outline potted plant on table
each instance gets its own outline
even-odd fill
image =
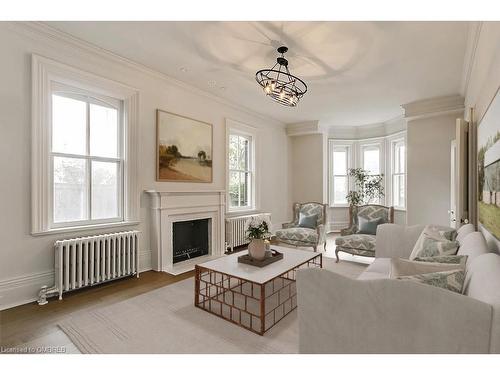
[[[271,224],[267,216],[263,215],[256,215],[258,216],[253,216],[248,219],[245,224],[245,232],[247,237],[250,241],[248,248],[248,252],[251,257],[258,260],[264,259],[266,255],[266,240],[270,237],[271,233],[269,231]]]

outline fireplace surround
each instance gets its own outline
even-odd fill
[[[163,191],[149,190],[145,192],[150,196],[151,220],[151,231],[150,235],[152,255],[152,270],[165,272],[176,275],[193,270],[196,264],[222,256],[224,252],[224,226],[225,204],[225,192],[221,190],[213,191],[192,191],[188,192],[174,191]],[[174,260],[174,227],[177,234],[179,229],[189,231],[186,222],[206,222],[208,249],[196,252],[205,253],[195,257],[190,256],[178,257]],[[187,244],[184,252],[194,251],[193,247],[197,247],[196,240],[192,245]]]

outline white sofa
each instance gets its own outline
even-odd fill
[[[389,279],[391,257],[408,258],[424,226],[402,226],[394,224],[379,225],[377,232],[375,261],[355,280],[324,269],[309,269],[299,271],[297,277],[299,329],[299,352],[304,353],[500,353],[500,255],[489,253],[483,234],[474,231],[473,225],[463,226],[459,231],[457,239],[461,243],[457,254],[468,255],[464,296],[441,288],[408,281]]]

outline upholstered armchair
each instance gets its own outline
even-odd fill
[[[311,202],[305,203],[295,203],[293,207],[293,212],[294,218],[292,222],[283,224],[282,229],[276,231],[275,235],[275,239],[280,242],[297,246],[312,247],[316,252],[319,245],[323,244],[326,250],[326,236],[325,232],[326,214],[326,204]]]
[[[359,256],[374,257],[375,255],[376,234],[372,234],[358,233],[359,229],[358,216],[359,216],[367,220],[381,219],[378,224],[390,223],[394,223],[394,211],[393,207],[388,207],[380,205],[370,204],[369,205],[357,206],[351,206],[349,210],[349,228],[343,229],[341,231],[341,236],[336,238],[335,242],[336,246],[335,254],[337,259],[336,262],[339,262],[338,254],[340,251]]]

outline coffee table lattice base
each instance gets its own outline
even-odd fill
[[[276,277],[265,283],[261,284],[206,268],[201,265],[195,265],[195,306],[258,334],[262,335],[297,307],[296,290],[296,271],[301,268],[322,267],[322,253],[317,256]]]

